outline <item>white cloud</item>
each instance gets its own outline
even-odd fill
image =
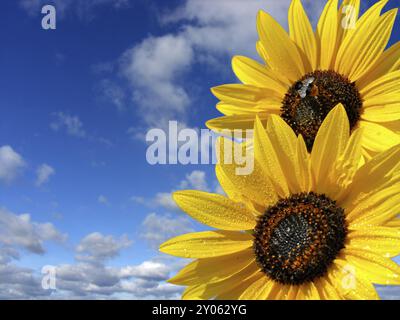
[[[169,299],[178,298],[182,291],[182,287],[174,286],[164,282],[183,264],[175,259],[166,258],[167,263],[161,261],[157,259],[146,260],[136,265],[109,266],[104,263],[108,260],[114,258],[119,255],[120,251],[130,246],[132,242],[124,235],[116,239],[112,236],[103,236],[100,232],[95,232],[84,237],[76,248],[77,255],[76,256],[77,263],[73,264],[62,264],[57,267],[57,291],[53,298],[77,298],[98,299],[102,298],[115,299]],[[81,253],[87,253],[86,259],[82,259]]]
[[[190,99],[182,84],[179,83],[183,72],[191,65],[193,58],[193,50],[189,42],[183,37],[168,34],[160,37],[151,37],[147,38],[124,53],[121,60],[121,70],[130,83],[133,89],[133,99],[139,106],[138,112],[145,122],[147,126],[154,127],[167,126],[168,120],[181,118],[190,102]]]
[[[22,248],[33,253],[39,254],[43,254],[45,250],[42,244],[46,241],[55,241],[62,242],[66,240],[66,235],[61,233],[50,223],[42,223],[32,222],[30,214],[22,214],[18,215],[11,212],[4,208],[0,208],[0,245],[4,248]]]
[[[162,215],[155,213],[149,213],[146,217],[142,224],[143,230],[140,236],[147,241],[150,245],[154,247],[158,247],[161,243],[172,237],[180,234],[194,231],[191,222],[189,218],[185,216],[180,216]]]
[[[288,11],[291,0],[283,0],[279,1],[269,0],[262,1],[258,0],[237,1],[225,0],[214,1],[212,0],[187,0],[184,5],[177,8],[173,11],[161,16],[161,22],[168,24],[175,23],[185,22],[183,31],[188,39],[198,48],[210,52],[219,53],[255,55],[255,43],[258,38],[256,31],[256,17],[259,10],[263,10],[269,13],[282,25],[287,29],[287,24]],[[313,24],[315,24],[326,2],[325,0],[302,0],[303,3]]]
[[[132,245],[132,241],[128,237],[127,235],[122,235],[119,239],[115,239],[112,235],[105,236],[98,232],[95,232],[88,235],[82,239],[76,249],[78,254],[76,258],[81,261],[97,263],[116,257],[119,253],[121,249],[126,248]]]
[[[377,291],[380,297],[385,300],[399,300],[400,294],[400,288],[397,286],[377,286]]]
[[[19,252],[12,247],[8,245],[7,259],[2,259],[2,253],[6,252],[0,241],[0,299],[135,299],[177,299],[184,288],[164,283],[182,264],[176,259],[168,257],[164,259],[155,258],[143,261],[141,263],[118,266],[105,264],[107,261],[119,255],[120,251],[130,246],[131,242],[124,234],[120,237],[105,236],[98,232],[94,232],[84,237],[75,249],[75,263],[56,265],[56,279],[57,291],[42,290],[40,270],[20,267],[9,262],[19,258]],[[44,227],[40,232],[47,238],[54,238],[54,234]],[[25,235],[26,231],[20,231],[21,235]]]
[[[183,291],[183,287],[177,286],[167,283],[164,281],[146,281],[142,279],[136,279],[132,281],[121,281],[121,289],[130,294],[127,297],[128,300],[132,295],[137,299],[144,299],[149,300],[153,299],[162,300],[167,300],[171,299],[175,300],[179,300]]]
[[[135,277],[143,279],[148,279],[161,281],[167,279],[170,272],[170,268],[166,265],[160,262],[154,261],[143,261],[140,265],[132,266],[127,266],[120,269],[120,275],[124,277]]]
[[[78,116],[72,116],[68,114],[66,114],[62,112],[58,112],[53,114],[56,119],[50,124],[51,129],[55,131],[65,130],[69,135],[77,137],[84,137],[86,136],[86,132],[84,129],[83,124],[79,118]]]
[[[14,151],[12,147],[8,145],[0,147],[0,181],[6,182],[6,183],[10,182],[16,178],[21,171],[25,166],[25,162],[21,155]]]
[[[155,194],[155,196],[151,198],[147,198],[139,196],[131,196],[130,200],[138,204],[145,206],[145,207],[154,209],[160,207],[161,207],[169,211],[174,211],[179,209],[176,204],[172,198],[172,193],[170,192],[160,192]]]
[[[147,199],[143,197],[137,196],[132,196],[131,200],[136,203],[141,204],[149,208],[156,208],[161,207],[169,211],[175,211],[180,210],[174,201],[172,197],[174,190],[167,192],[161,192],[157,193],[154,197]],[[210,191],[207,181],[206,172],[198,170],[195,170],[190,173],[186,174],[185,178],[178,183],[179,189],[194,189],[204,191]]]
[[[105,101],[109,102],[117,108],[117,110],[122,111],[126,109],[126,94],[124,89],[120,86],[111,80],[109,79],[102,79],[97,89],[97,90]]]
[[[130,265],[119,267],[115,267],[105,266],[101,264],[97,265],[77,262],[77,264],[65,264],[57,266],[57,291],[54,298],[58,298],[99,299],[103,298],[126,299],[177,299],[184,288],[165,283],[172,273],[176,272],[177,264],[171,263],[167,264],[153,260],[147,260],[138,265]]]
[[[32,269],[22,267],[11,264],[0,264],[0,299],[45,299],[49,297],[51,291],[47,290],[43,290],[41,286],[41,279],[35,275]]]
[[[164,208],[168,210],[177,210],[178,208],[172,197],[172,194],[167,192],[159,192],[161,193],[157,193],[153,200],[156,205]]]
[[[50,165],[46,164],[43,164],[39,166],[36,172],[37,176],[36,181],[36,185],[39,186],[40,186],[48,182],[51,176],[55,174],[55,170]]]
[[[109,202],[107,197],[103,195],[99,195],[98,198],[98,203],[105,205],[108,205],[109,203]]]
[[[247,0],[243,1],[219,0],[188,0],[175,9],[160,16],[160,24],[177,27],[178,31],[158,36],[149,36],[122,55],[121,71],[127,78],[131,84],[133,91],[133,99],[139,107],[138,112],[148,127],[165,127],[168,120],[175,120],[187,122],[188,107],[194,102],[193,81],[187,78],[195,65],[207,66],[219,73],[230,68],[227,57],[237,54],[256,57],[255,43],[258,38],[256,30],[256,16],[258,11],[262,9],[270,13],[286,27],[290,0],[274,1]],[[314,20],[319,16],[325,1],[317,1],[305,0],[304,3]]]
[[[180,35],[188,40],[194,48],[202,51],[201,54],[240,54],[255,55],[255,44],[258,36],[256,32],[256,18],[257,12],[261,9],[270,12],[281,22],[286,22],[287,12],[289,5],[289,0],[277,1],[271,1],[249,0],[244,2],[240,1],[220,0],[221,1],[205,0],[189,0],[182,6],[170,13],[161,17],[162,23],[177,23],[186,22]]]
[[[99,136],[94,135],[90,133],[87,133],[82,122],[79,117],[75,115],[71,115],[63,112],[57,112],[53,114],[54,120],[50,124],[50,128],[54,131],[58,132],[59,131],[65,131],[68,135],[79,138],[83,138],[88,141],[102,144],[110,148],[114,144],[109,139]]]
[[[180,186],[181,189],[185,189],[190,188],[203,191],[209,191],[209,188],[206,179],[206,173],[203,171],[198,170],[194,170],[189,174],[187,174],[185,180],[181,181]]]
[[[148,260],[136,265],[128,265],[120,267],[78,262],[73,264],[61,264],[56,266],[56,291],[41,289],[41,276],[32,269],[20,267],[15,265],[0,265],[0,299],[118,299],[178,299],[184,287],[171,285],[165,282],[177,269],[181,264],[173,263],[164,263],[154,260]]]

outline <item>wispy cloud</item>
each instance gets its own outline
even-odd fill
[[[37,177],[35,183],[37,187],[41,186],[49,181],[51,176],[53,176],[55,173],[55,169],[49,165],[47,164],[42,164],[37,168],[36,173]]]
[[[81,119],[77,115],[73,115],[63,112],[56,112],[52,114],[54,120],[50,124],[51,129],[56,132],[64,132],[68,135],[77,138],[85,139],[88,141],[93,142],[100,143],[110,148],[114,144],[109,139],[99,136],[87,132]]]
[[[118,111],[123,111],[127,109],[127,95],[125,90],[119,85],[113,81],[109,79],[102,79],[96,88],[96,92],[100,93],[100,99],[105,102],[110,103],[117,108]]]
[[[132,245],[133,242],[129,239],[127,235],[124,235],[117,239],[110,235],[106,236],[98,232],[95,232],[88,235],[82,239],[76,249],[77,253],[76,260],[95,263],[99,263],[116,257],[122,249],[126,248]]]
[[[190,188],[203,191],[209,191],[209,187],[207,181],[205,172],[200,170],[195,170],[188,174],[186,175],[184,180],[182,180],[179,186],[181,189],[185,189]]]
[[[136,203],[140,204],[153,209],[160,207],[168,211],[178,211],[180,210],[172,198],[172,194],[175,190],[167,192],[159,192],[154,195],[151,199],[136,195],[131,197],[131,200]],[[204,191],[210,191],[210,189],[205,172],[200,170],[195,170],[185,175],[185,178],[178,183],[177,189],[192,189]]]
[[[84,129],[82,121],[80,120],[78,116],[74,115],[70,115],[63,112],[58,112],[53,114],[54,118],[55,118],[53,122],[51,122],[50,126],[52,130],[57,131],[65,130],[67,134],[76,137],[80,137],[82,138],[87,136],[86,132]]]
[[[185,216],[180,216],[167,214],[161,215],[162,214],[152,213],[148,214],[142,224],[143,232],[142,230],[141,237],[147,241],[152,247],[157,248],[161,243],[174,236],[185,233],[194,231],[191,221]]]
[[[109,201],[107,197],[103,195],[99,195],[97,199],[98,203],[102,204],[103,205],[109,205]]]
[[[160,37],[149,37],[125,52],[121,59],[121,71],[132,87],[133,91],[132,99],[139,107],[138,113],[148,126],[167,126],[168,120],[184,118],[185,111],[191,100],[188,94],[179,82],[184,71],[191,65],[193,58],[193,49],[187,39],[170,34]]]
[[[21,248],[27,251],[37,254],[43,254],[45,251],[44,242],[51,241],[63,242],[66,240],[67,236],[55,228],[53,224],[49,223],[38,223],[31,220],[31,216],[28,214],[16,214],[4,208],[0,208],[0,256],[3,255],[3,259],[10,253],[17,252]]]
[[[22,156],[18,153],[9,145],[4,146],[0,147],[0,181],[8,183],[12,181],[20,174],[22,170],[26,165],[25,161]]]

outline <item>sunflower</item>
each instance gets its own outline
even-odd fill
[[[252,128],[256,114],[264,124],[269,114],[276,114],[281,116],[297,134],[302,134],[308,150],[311,150],[318,129],[331,109],[339,103],[343,104],[349,117],[351,129],[364,128],[362,143],[365,155],[378,153],[400,143],[400,88],[398,84],[400,79],[400,41],[385,51],[397,15],[397,8],[381,14],[387,0],[377,2],[359,18],[360,0],[344,0],[338,12],[338,0],[331,0],[327,2],[314,32],[300,0],[293,0],[290,6],[288,18],[289,26],[289,34],[267,13],[260,11],[257,18],[257,26],[259,37],[256,47],[265,64],[261,64],[247,57],[235,56],[232,61],[233,71],[243,84],[228,84],[212,88],[212,92],[220,101],[217,105],[217,109],[226,116],[207,121],[207,126],[212,130]]]
[[[160,251],[175,256],[194,259],[168,282],[187,287],[183,294],[184,299],[379,299],[373,284],[400,285],[400,268],[391,258],[400,254],[400,220],[396,218],[400,208],[400,145],[391,147],[360,166],[362,128],[357,129],[350,135],[350,125],[343,105],[338,105],[328,114],[317,133],[311,154],[307,152],[306,144],[301,135],[297,136],[287,123],[278,116],[271,114],[265,130],[259,118],[255,119],[253,144],[247,142],[237,145],[254,154],[254,171],[248,175],[237,175],[236,170],[239,166],[235,164],[225,164],[222,156],[216,167],[216,175],[227,196],[191,190],[179,191],[172,195],[178,206],[192,217],[217,230],[197,232],[178,236],[160,245]],[[220,146],[235,145],[230,139],[222,138]]]

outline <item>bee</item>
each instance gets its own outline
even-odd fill
[[[318,88],[314,83],[315,79],[314,77],[310,77],[296,83],[294,88],[302,99],[306,98],[308,96],[317,96],[318,94]]]
[[[315,83],[315,77],[309,77],[305,79],[296,83],[294,88],[298,94],[296,98],[296,106],[293,110],[293,114],[292,115],[298,127],[304,128],[309,128],[313,123],[318,113],[317,111],[319,108],[318,91],[319,91],[317,86]]]

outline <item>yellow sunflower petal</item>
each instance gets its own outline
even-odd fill
[[[262,59],[265,63],[264,67],[267,69],[269,74],[273,75],[273,78],[281,84],[282,84],[285,89],[289,88],[292,84],[292,82],[283,74],[282,73],[272,69],[268,64],[270,59],[269,60],[268,54],[262,42],[260,40],[256,42],[256,48],[257,52]]]
[[[344,152],[338,159],[335,165],[335,171],[338,177],[337,185],[341,190],[338,191],[337,199],[339,200],[346,192],[347,188],[351,183],[360,165],[360,162],[362,158],[362,146],[361,142],[362,140],[363,130],[364,129],[360,128],[355,130],[351,136]]]
[[[230,130],[237,129],[252,129],[254,125],[255,118],[255,114],[242,114],[240,115],[235,115],[222,117],[213,119],[206,122],[206,126],[212,130],[219,132],[226,129]],[[266,123],[269,116],[267,113],[257,113],[258,117],[265,123]]]
[[[190,286],[186,288],[182,294],[182,300],[202,300],[200,296],[201,294],[204,290],[204,285],[198,285],[194,286]]]
[[[317,288],[313,282],[310,282],[299,286],[298,291],[297,299],[304,300],[320,300],[320,298],[321,298]]]
[[[332,58],[331,69],[335,70],[334,67],[336,63],[337,59],[337,54],[340,48],[343,44],[343,40],[347,37],[349,33],[353,33],[357,24],[359,16],[360,10],[360,0],[343,0],[338,12],[336,40],[334,54]]]
[[[296,165],[297,163],[299,174],[300,172],[299,182],[303,191],[309,191],[312,189],[313,185],[310,156],[307,150],[307,148],[303,138],[300,134],[297,139],[296,150],[296,159],[297,157]]]
[[[240,281],[238,285],[232,287],[227,290],[216,295],[215,299],[218,300],[239,300],[240,297],[245,290],[255,282],[262,278],[266,276],[261,273],[257,273],[252,276],[248,278],[245,280]]]
[[[333,265],[330,269],[328,273],[328,278],[330,282],[335,288],[339,295],[346,299],[357,300],[378,300],[379,297],[373,285],[369,279],[363,273],[359,272],[357,268],[346,260],[339,259],[335,260]]]
[[[266,176],[270,177],[271,181],[274,185],[276,191],[278,195],[282,197],[286,197],[289,195],[289,191],[284,172],[283,168],[280,163],[276,153],[274,147],[263,126],[261,122],[257,116],[254,128],[254,154],[257,162],[261,165],[262,169],[266,172]],[[279,132],[275,135],[285,134],[283,132]]]
[[[266,300],[275,287],[275,283],[264,275],[264,276],[261,277],[251,285],[243,292],[239,298],[241,300]]]
[[[381,100],[382,106],[372,107],[366,108],[362,114],[361,119],[368,121],[379,122],[379,123],[390,122],[394,120],[400,120],[400,94],[396,97],[392,97],[391,102],[386,104],[384,99]]]
[[[311,71],[316,70],[317,62],[317,48],[315,36],[310,22],[300,0],[293,0],[289,8],[288,22],[289,24],[290,37],[297,45],[301,49],[301,53],[303,53],[303,61],[307,61],[307,65],[311,68],[305,71]]]
[[[293,286],[289,285],[284,285],[277,283],[275,283],[275,289],[273,293],[271,293],[271,299],[278,300],[287,300],[290,289]],[[296,298],[297,300],[298,298],[298,292]]]
[[[297,143],[298,143],[296,135],[289,125],[279,116],[271,116],[267,124],[267,129],[266,131],[271,144],[275,150],[275,153],[290,191],[292,194],[304,191],[301,178],[305,178],[300,171],[301,170],[297,161]],[[258,122],[258,129],[262,125]],[[268,152],[266,149],[264,152]]]
[[[340,104],[330,111],[321,126],[316,136],[311,154],[311,162],[312,170],[315,181],[315,189],[330,196],[332,182],[336,182],[337,177],[331,175],[335,173],[333,172],[332,167],[336,161],[344,151],[348,142],[350,129],[346,112],[343,106]]]
[[[295,81],[305,74],[305,71],[302,59],[296,46],[282,27],[268,14],[262,11],[260,11],[257,17],[257,27],[259,35],[263,45],[265,48],[268,55],[268,62],[272,69],[277,71],[286,76],[291,81]]]
[[[319,46],[319,66],[318,64],[320,70],[327,70],[331,69],[335,52],[336,47],[336,43],[338,20],[338,14],[337,10],[338,4],[338,0],[329,0],[326,5],[322,13],[317,26],[317,31],[316,35]]]
[[[182,191],[178,191],[173,194],[173,198],[179,207],[189,215],[195,219],[211,227],[224,230],[249,230],[254,228],[256,222],[253,213],[246,207],[243,204],[237,203],[221,195],[194,190],[186,190]]]
[[[281,96],[275,93],[274,91],[263,88],[260,88],[252,85],[238,84],[228,84],[219,86],[211,88],[212,93],[220,100],[226,102],[231,103],[235,105],[251,108],[257,106],[257,103],[266,97],[276,97],[276,101],[280,101]]]
[[[190,233],[178,236],[167,241],[160,245],[160,250],[161,252],[175,256],[186,258],[207,258],[220,256],[244,250],[251,247],[253,243],[253,239],[251,235],[244,233],[229,231],[204,231],[202,232]]]
[[[316,287],[322,300],[341,300],[342,298],[334,286],[332,286],[327,277],[323,277],[314,281]]]
[[[188,286],[221,281],[237,273],[254,261],[254,256],[253,249],[252,248],[231,254],[213,258],[206,258],[193,261],[180,270],[174,277],[168,280],[169,283]],[[224,266],[221,268],[215,267],[217,266]]]
[[[357,82],[357,87],[362,90],[371,83],[380,78],[397,70],[399,70],[400,66],[400,42],[397,43],[384,52],[377,61],[366,74],[363,75]]]
[[[362,16],[358,18],[360,11],[361,0],[345,0],[339,11],[345,16],[341,17],[345,20],[339,25],[339,29],[341,29],[343,34],[341,40],[343,43],[346,37],[350,37],[352,33],[356,32],[359,26],[370,26],[371,28],[375,27],[382,10],[389,0],[379,0],[367,10]],[[347,5],[347,8],[344,8],[344,5]],[[347,17],[348,19],[344,19]]]
[[[400,184],[394,184],[388,187],[376,190],[370,193],[354,207],[348,209],[347,219],[354,225],[354,228],[362,226],[373,226],[382,225],[396,217],[400,211]]]
[[[260,40],[256,42],[256,48],[257,52],[262,59],[265,63],[268,63],[269,58],[265,48],[261,41]],[[287,80],[288,81],[287,84],[289,84],[291,83]]]
[[[226,175],[219,165],[215,165],[215,171],[217,179],[221,187],[226,194],[230,199],[234,199],[239,202],[244,202],[244,200],[243,196],[240,191],[232,182]]]
[[[373,193],[377,194],[377,191],[383,191],[397,180],[400,178],[398,162],[400,155],[400,146],[395,146],[379,154],[368,161],[357,171],[350,186],[347,191],[346,196],[341,202],[341,206],[350,214],[354,208],[355,208],[370,197]]]
[[[394,9],[384,14],[379,20],[373,32],[368,36],[362,39],[358,39],[355,41],[362,41],[361,45],[365,48],[356,62],[356,66],[353,67],[349,77],[351,79],[357,80],[358,79],[369,71],[372,65],[377,61],[384,51],[389,41],[394,25],[398,10]]]
[[[265,277],[260,271],[256,263],[254,262],[239,272],[230,277],[218,282],[209,283],[201,284],[203,285],[190,286],[191,290],[186,293],[186,297],[196,297],[202,299],[210,299],[225,293],[233,290],[243,282],[250,280],[256,281],[260,276],[260,275]]]
[[[386,74],[382,77],[378,78],[360,90],[360,94],[361,94],[364,101],[367,102],[369,98],[374,98],[378,96],[384,96],[388,94],[396,93],[400,92],[399,84],[400,80],[400,69]]]
[[[364,128],[363,137],[363,146],[367,149],[376,152],[381,152],[400,143],[400,136],[391,130],[382,125],[366,121],[359,121],[359,127]]]
[[[379,254],[386,257],[393,257],[397,256],[400,252],[400,231],[394,228],[384,227],[372,227],[374,228],[369,228],[353,230],[349,232],[348,237],[348,244],[345,246],[348,248],[353,248],[371,251]]]
[[[239,104],[235,104],[231,102],[228,103],[224,102],[219,102],[216,106],[217,110],[226,116],[245,115],[249,115],[253,117],[256,114],[261,113],[276,114],[280,114],[281,103],[271,99],[266,98],[259,101],[253,106],[244,106]]]
[[[296,300],[297,294],[298,296],[299,286],[293,286],[295,285],[291,286],[290,287],[288,291],[287,298],[287,300]]]
[[[358,273],[363,276],[370,280],[372,283],[386,285],[393,284],[400,285],[400,267],[394,262],[388,258],[383,257],[380,255],[368,251],[356,249],[346,249],[346,255],[345,260],[349,263],[355,267],[355,271],[356,277]]]
[[[268,89],[276,91],[282,98],[288,89],[288,87],[285,83],[278,80],[276,74],[270,70],[266,67],[255,61],[249,58],[242,56],[235,56],[232,60],[232,67],[234,72],[240,81],[246,84]]]
[[[385,227],[396,228],[400,228],[400,219],[398,218],[396,219],[394,219],[389,221],[384,224]]]
[[[219,180],[230,180],[222,183],[228,186],[233,186],[238,191],[233,193],[240,193],[244,199],[245,198],[263,207],[264,209],[277,201],[278,197],[274,186],[257,159],[253,159],[253,170],[247,174],[241,174],[238,170],[241,165],[236,164],[237,161],[233,159],[235,154],[235,150],[240,150],[244,145],[233,142],[229,139],[220,139],[216,149],[219,150],[220,158],[218,162]],[[246,152],[249,158],[254,158],[254,151],[246,147]],[[229,154],[233,154],[230,159],[226,158]]]
[[[392,106],[393,104],[393,108],[398,108],[399,103],[400,99],[400,92],[395,92],[397,93],[386,93],[382,95],[378,95],[373,97],[373,98],[366,99],[363,104],[365,111],[372,108],[373,107]],[[398,119],[394,119],[392,120],[396,120]]]
[[[339,73],[347,75],[353,81],[355,81],[368,71],[369,68],[378,60],[380,55],[384,50],[390,38],[397,10],[392,10],[386,13],[381,17],[377,16],[381,11],[387,1],[382,1],[369,9],[365,15],[366,17],[361,18],[357,23],[354,32],[350,32],[345,38],[338,52],[335,68]]]
[[[338,26],[337,32],[336,43],[336,52],[349,32],[354,32],[354,28],[356,25],[359,16],[360,8],[360,0],[343,0],[343,1],[339,9],[338,22],[337,26]]]

